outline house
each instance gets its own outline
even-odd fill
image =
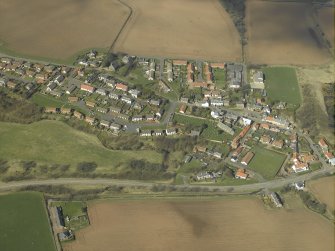
[[[324,154],[327,160],[329,160],[335,157],[334,156],[331,152],[325,152]]]
[[[176,66],[186,66],[187,65],[187,61],[185,60],[173,60],[173,65]]]
[[[109,106],[109,111],[115,113],[121,113],[121,108],[111,106],[110,108]]]
[[[229,88],[236,89],[237,89],[241,88],[242,84],[243,74],[243,65],[238,64],[228,63],[226,69],[227,67],[227,81]]]
[[[295,188],[295,189],[299,191],[304,190],[305,186],[305,182],[303,181],[299,181],[301,182],[297,182],[293,184]]]
[[[61,97],[63,93],[59,91],[52,90],[48,92],[50,93],[50,94],[57,97]]]
[[[266,135],[262,135],[260,139],[260,142],[263,144],[270,144],[272,140],[270,136]]]
[[[264,88],[264,73],[261,71],[257,71],[253,73],[252,77],[252,81],[250,83],[251,88],[254,89],[258,89],[263,90]]]
[[[66,93],[67,94],[71,94],[75,91],[77,87],[75,85],[71,85],[67,88]]]
[[[133,116],[132,119],[133,123],[134,122],[142,121],[143,120],[143,116],[139,115],[135,116]]]
[[[230,106],[230,100],[226,99],[224,101],[224,106],[226,107]]]
[[[47,65],[44,67],[44,71],[48,73],[51,73],[55,71],[56,67],[57,66],[51,65]]]
[[[194,137],[200,136],[201,132],[197,130],[191,130],[190,135],[191,136],[196,136]]]
[[[62,75],[58,75],[54,80],[55,83],[59,85],[64,81],[65,77]]]
[[[109,70],[113,71],[117,71],[121,66],[117,61],[112,61],[114,62],[111,62],[108,68]]]
[[[152,136],[152,131],[150,130],[144,130],[140,132],[140,136],[146,136],[144,137]]]
[[[161,100],[157,100],[151,99],[149,102],[150,104],[156,106],[160,106],[161,102]]]
[[[184,163],[189,163],[191,161],[193,157],[190,155],[186,155],[184,159]]]
[[[147,121],[154,121],[155,120],[155,116],[153,115],[146,115],[145,117]]]
[[[232,154],[232,156],[236,157],[240,155],[244,148],[245,147],[239,146]]]
[[[101,107],[97,107],[96,110],[98,112],[105,114],[107,113],[108,109]]]
[[[74,236],[71,230],[66,230],[66,231],[58,233],[58,237],[61,242],[64,241],[66,241],[74,239]]]
[[[211,106],[223,106],[224,105],[224,101],[221,99],[211,99],[210,102]]]
[[[205,98],[219,98],[221,99],[222,97],[221,92],[218,90],[207,90],[203,92]]]
[[[223,63],[211,63],[211,67],[213,68],[220,69],[225,69],[225,64]]]
[[[98,80],[104,83],[106,83],[108,81],[113,79],[113,77],[111,75],[107,74],[101,74],[98,76]]]
[[[208,88],[208,84],[205,82],[193,82],[189,84],[190,88]]]
[[[60,111],[61,111],[62,114],[67,115],[71,115],[72,113],[72,109],[70,108],[64,108],[62,107]]]
[[[238,179],[245,179],[243,180],[247,179],[248,175],[245,170],[246,169],[238,168],[235,174],[235,178]]]
[[[98,53],[96,50],[92,50],[86,54],[89,58],[96,58],[96,57]]]
[[[46,107],[45,109],[45,113],[57,113],[58,112],[58,108],[52,107]]]
[[[148,78],[149,81],[153,81],[155,76],[155,71],[149,71],[147,72]]]
[[[180,100],[180,102],[188,104],[186,103],[189,103],[189,99],[185,97],[182,97]]]
[[[246,165],[248,165],[254,156],[254,153],[250,151],[242,158],[241,163],[241,164]]]
[[[2,87],[6,87],[6,85],[7,81],[3,78],[0,78],[0,86]]]
[[[95,103],[95,102],[90,101],[86,101],[86,106],[93,108],[94,108],[96,104]]]
[[[196,102],[196,104],[197,106],[206,107],[206,108],[209,107],[209,101],[205,100],[204,101],[200,101]]]
[[[102,95],[102,96],[106,96],[107,94],[106,90],[101,88],[98,88],[96,91],[96,93]]]
[[[123,95],[121,98],[121,101],[126,102],[124,103],[131,104],[132,103],[132,99],[128,97]]]
[[[213,155],[215,158],[222,159],[223,154],[219,152],[214,152]]]
[[[70,96],[69,98],[68,96],[68,101],[71,103],[78,102],[79,98],[75,96]]]
[[[273,192],[271,192],[269,198],[270,196],[270,198],[276,207],[281,208],[283,205],[281,201],[281,199],[277,193]]]
[[[87,116],[85,119],[85,122],[89,123],[91,125],[95,124],[96,120],[95,118]]]
[[[128,86],[122,83],[118,83],[115,85],[115,89],[118,90],[120,90],[126,92],[128,91]]]
[[[265,117],[264,121],[279,127],[280,128],[288,129],[289,127],[289,122],[283,119],[276,117],[276,118],[274,117],[269,116]]]
[[[179,112],[183,114],[186,112],[187,106],[184,104],[182,104],[179,109]]]
[[[280,139],[279,140],[275,140],[272,142],[272,146],[277,148],[282,149],[284,145],[284,141]]]
[[[194,145],[193,152],[200,152],[204,153],[207,152],[207,147],[202,146],[198,145],[196,145],[195,147]]]
[[[133,97],[136,98],[138,98],[141,92],[140,91],[135,89],[132,89],[127,92]]]
[[[116,123],[111,123],[109,127],[110,127],[111,130],[118,131],[121,129],[121,125]]]
[[[167,93],[171,91],[170,87],[162,80],[159,80],[159,86],[161,90],[165,93]]]
[[[50,82],[47,87],[46,91],[50,92],[50,91],[54,90],[57,86],[57,84],[53,82]]]
[[[174,72],[170,71],[168,72],[167,73],[167,78],[168,82],[173,82],[173,73]]]
[[[323,138],[321,138],[318,143],[322,150],[322,151],[327,152],[328,150],[328,145],[325,139]]]
[[[155,136],[163,136],[164,135],[164,131],[162,130],[154,130],[153,133]]]
[[[201,172],[196,175],[197,180],[202,180],[209,179],[213,178],[212,174],[208,172]]]
[[[225,132],[231,135],[234,135],[234,129],[233,129],[227,125],[219,121],[217,125],[218,127],[219,128]]]
[[[121,61],[125,64],[128,64],[130,60],[129,61],[130,57],[127,55],[125,55],[122,59]]]
[[[85,84],[81,84],[80,90],[81,89],[83,91],[90,92],[88,93],[93,93],[95,90],[96,89],[92,86]]]
[[[174,128],[170,128],[172,129],[167,129],[166,128],[165,133],[167,136],[171,136],[176,134],[176,129]]]
[[[240,109],[244,109],[245,107],[245,103],[243,102],[236,102],[236,108]]]
[[[292,166],[293,171],[296,173],[303,172],[309,170],[309,166],[308,163],[300,162],[298,160],[296,164],[295,162]]]
[[[223,116],[222,115],[220,112],[216,111],[211,111],[210,115],[211,113],[211,117],[213,117],[215,119],[219,119]]]
[[[105,120],[101,120],[100,122],[100,126],[107,128],[109,128],[109,127],[111,123],[110,121]]]
[[[76,111],[75,110],[73,114],[76,118],[81,119],[83,119],[85,116],[80,112]]]
[[[64,215],[63,214],[62,207],[58,206],[54,207],[52,207],[53,213],[55,217],[56,221],[56,226],[59,227],[65,227]]]
[[[109,98],[116,100],[118,100],[120,97],[120,95],[115,93],[109,93]]]

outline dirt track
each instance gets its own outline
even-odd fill
[[[24,55],[60,59],[65,59],[77,53],[82,50],[90,48],[108,48],[112,43],[129,13],[130,10],[116,0],[97,0],[93,1],[87,0],[32,0],[28,1],[24,0],[0,0],[0,47],[2,41],[8,49]]]
[[[191,201],[185,202],[165,201],[100,202],[89,206],[89,214],[91,221],[91,226],[77,233],[77,240],[66,246],[65,251],[101,251],[105,250],[122,251],[136,251],[140,250],[151,251],[182,251],[187,250],[200,251],[207,250],[216,251],[220,250],[231,251],[249,250],[272,251],[292,250],[297,251],[313,251],[317,250],[332,251],[334,247],[333,238],[334,229],[331,223],[318,215],[310,212],[305,209],[283,210],[265,210],[261,201],[256,199],[227,199],[214,201]]]
[[[280,64],[315,65],[330,62],[331,57],[326,48],[318,38],[315,32],[310,29],[314,25],[312,17],[312,10],[310,5],[302,3],[284,2],[271,2],[255,0],[248,0],[247,5],[246,21],[248,34],[247,57],[249,62],[260,64]]]
[[[133,15],[121,35],[115,46],[115,50],[137,55],[150,56],[157,56],[177,58],[185,58],[204,59],[218,61],[241,61],[241,48],[239,36],[229,16],[217,0],[197,1],[199,0],[183,0],[182,5],[180,0],[166,0],[162,1],[152,0],[124,0],[133,10]]]

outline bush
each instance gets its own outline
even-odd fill
[[[95,171],[96,167],[97,169],[97,164],[94,162],[82,162],[77,165],[77,171],[86,173]]]

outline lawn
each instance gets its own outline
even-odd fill
[[[250,168],[255,171],[261,175],[266,179],[271,179],[275,177],[286,157],[285,155],[280,153],[269,150],[264,148],[258,147],[253,147],[252,152],[256,154],[255,155],[251,161],[249,165]]]
[[[145,159],[150,162],[156,163],[160,163],[162,159],[161,154],[149,150],[137,151],[119,151],[106,149],[95,136],[76,130],[61,122],[44,120],[33,124],[25,125],[10,123],[0,123],[0,156],[9,160],[32,160],[39,163],[50,164],[56,163],[59,164],[70,164],[74,166],[78,163],[84,161],[95,162],[102,170],[110,172],[117,166],[125,163],[131,159]]]
[[[39,93],[37,93],[32,96],[31,101],[39,106],[46,107],[57,107],[59,108],[63,106],[66,102],[63,100],[53,97],[52,96]]]
[[[216,86],[220,89],[225,89],[226,85],[226,74],[224,69],[213,69],[213,73],[215,80],[215,82],[214,80]]]
[[[217,127],[216,128],[216,123],[207,119],[196,118],[183,115],[179,114],[175,114],[174,119],[177,123],[187,126],[185,125],[199,126],[200,128],[203,124],[207,124],[207,128],[203,130],[202,134],[199,136],[202,138],[219,141],[226,141],[231,138],[231,136],[225,133],[219,133],[219,131]]]
[[[268,67],[263,69],[265,76],[265,87],[269,97],[271,101],[281,101],[289,103],[295,105],[299,105],[301,102],[301,97],[299,89],[298,82],[295,69],[288,67]]]
[[[7,251],[56,251],[55,245],[51,231],[44,201],[42,194],[38,193],[14,193],[0,196],[0,250]]]
[[[199,160],[193,159],[188,163],[183,164],[177,172],[179,174],[187,174],[200,172],[202,169],[202,164]]]

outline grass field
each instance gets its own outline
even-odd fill
[[[265,76],[265,87],[269,96],[270,100],[275,101],[281,101],[289,103],[295,105],[299,105],[301,102],[301,97],[297,79],[296,73],[294,68],[284,67],[268,67],[263,69]]]
[[[54,97],[53,97],[49,95],[45,95],[40,93],[37,93],[33,95],[31,99],[32,102],[42,107],[56,107],[60,108],[61,107],[68,102],[65,101]]]
[[[203,119],[191,117],[179,114],[175,114],[174,119],[177,123],[184,125],[190,125],[202,127],[200,126],[207,123],[207,128],[203,130],[202,135],[201,133],[200,137],[211,140],[222,141],[227,141],[227,140],[232,138],[231,135],[225,134],[227,133],[222,133],[220,134],[215,122],[207,119]]]
[[[1,12],[0,19],[0,23],[6,23],[0,27],[0,51],[12,54],[41,59],[55,59],[56,61],[71,62],[78,52],[92,48],[109,48],[130,12],[123,4],[116,0],[81,1],[73,0],[60,0],[56,2],[51,0],[36,0],[29,2],[22,0],[1,0],[0,5]]]
[[[255,0],[251,1],[246,1],[246,27],[248,39],[248,43],[246,47],[247,60],[251,63],[258,64],[281,64],[316,65],[331,62],[332,58],[323,44],[322,39],[318,37],[317,32],[313,29],[316,25],[313,16],[314,15],[312,6],[309,1],[268,1]],[[328,23],[335,22],[330,17]]]
[[[216,199],[192,199],[188,201],[178,200],[166,200],[162,199],[151,201],[147,200],[129,201],[101,201],[90,204],[88,209],[91,222],[90,226],[78,232],[75,241],[65,245],[65,251],[81,251],[104,250],[133,251],[139,250],[152,251],[183,251],[187,250],[198,251],[208,250],[213,251],[223,250],[228,251],[253,250],[262,251],[280,251],[284,250],[305,251],[333,251],[334,243],[334,228],[332,223],[304,208],[300,208],[292,210],[267,210],[259,199],[238,197],[226,199]]]
[[[55,121],[42,121],[28,125],[6,123],[0,123],[0,155],[9,160],[33,160],[37,162],[48,164],[54,163],[75,165],[79,162],[88,161],[96,162],[100,168],[107,172],[112,171],[114,167],[131,159],[145,159],[150,162],[161,163],[161,155],[153,151],[115,151],[104,148],[96,137],[74,129],[61,122]]]
[[[320,178],[320,179],[309,181],[307,184],[308,189],[310,189],[310,190],[320,202],[325,203],[330,210],[335,210],[335,176],[331,176],[331,177]]]
[[[141,1],[133,0],[124,1],[133,9],[133,13],[128,24],[127,24],[115,46],[115,51],[123,51],[131,54],[145,56],[159,56],[171,58],[204,59],[220,61],[241,61],[241,45],[239,35],[229,15],[221,5],[218,0],[208,0],[204,1],[192,0],[183,0],[183,4],[180,4],[180,0],[170,0],[166,1],[148,0]]]
[[[260,174],[266,179],[271,179],[275,177],[286,157],[284,154],[281,154],[264,148],[258,147],[254,147],[252,150],[255,154],[249,165],[250,168]]]
[[[36,193],[15,193],[11,194],[0,196],[0,250],[5,251],[56,251],[56,249],[51,230],[42,194]]]

